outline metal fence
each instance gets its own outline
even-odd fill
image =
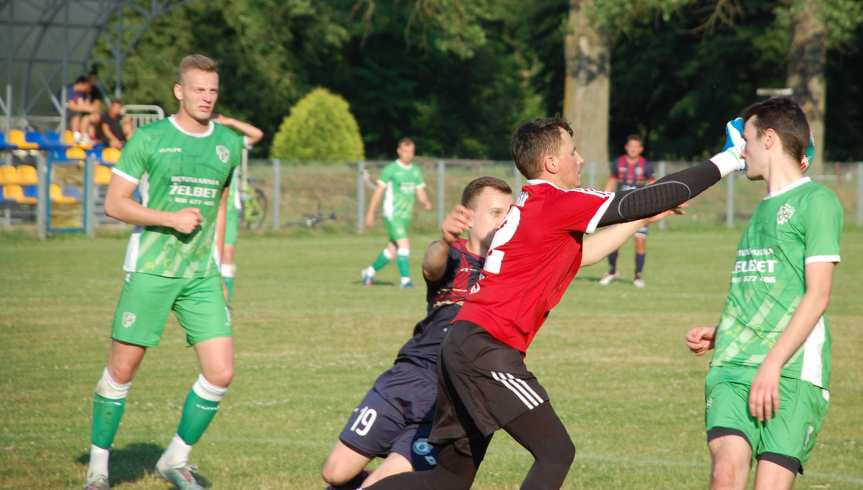
[[[249,161],[241,181],[249,184],[243,195],[261,198],[266,210],[263,221],[257,221],[258,229],[273,230],[315,227],[348,232],[363,232],[366,207],[382,168],[390,161],[332,162],[286,162],[254,159]],[[106,186],[91,178],[84,178],[88,164],[45,167],[44,158],[29,163],[39,167],[41,175],[37,202],[25,204],[8,201],[0,202],[0,228],[39,224],[40,235],[66,229],[92,232],[93,227],[117,222],[104,216],[103,203]],[[429,196],[435,206],[431,212],[416,206],[412,228],[426,233],[437,230],[445,215],[459,200],[463,188],[471,179],[484,175],[496,176],[506,181],[517,191],[524,181],[511,162],[422,159],[416,163],[422,167]],[[663,221],[658,227],[676,229],[717,226],[731,226],[746,222],[757,204],[767,192],[763,182],[750,182],[740,174],[725,179],[691,202],[686,215]],[[835,191],[845,209],[845,224],[863,226],[863,162],[829,164],[814,168],[807,175]],[[583,169],[582,181],[586,187],[603,188],[608,175],[608,166],[589,163]],[[82,195],[79,203],[50,205],[47,183],[60,185]],[[657,177],[691,166],[693,162],[670,162],[656,162]]]
[[[269,215],[265,226],[273,230],[320,225],[363,233],[366,207],[381,170],[390,161],[370,161],[331,163],[299,162],[285,162],[273,160],[250,160],[249,177],[252,185],[263,189],[269,201]],[[422,167],[428,193],[435,209],[427,211],[416,205],[413,226],[419,230],[430,231],[437,229],[448,211],[459,201],[463,187],[472,179],[484,175],[496,176],[510,183],[514,190],[519,190],[524,180],[511,162],[425,159],[417,163]],[[757,204],[767,193],[765,182],[749,181],[741,174],[727,177],[691,202],[686,215],[660,222],[660,228],[686,228],[722,225],[732,226],[746,222]],[[845,224],[863,226],[863,162],[851,163],[832,163],[813,169],[806,175],[835,191],[845,209]],[[582,181],[586,187],[603,188],[608,176],[608,166],[589,163],[583,168]],[[656,163],[657,178],[685,168],[697,162],[661,161]]]

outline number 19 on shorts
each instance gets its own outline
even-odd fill
[[[376,418],[377,414],[375,409],[365,406],[360,411],[350,429],[352,431],[361,436],[365,436],[371,428]]]

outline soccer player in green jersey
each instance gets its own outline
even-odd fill
[[[706,379],[705,394],[706,403],[705,422],[712,463],[711,489],[744,489],[753,456],[757,460],[755,486],[759,489],[790,489],[808,459],[828,408],[831,366],[830,337],[825,311],[829,301],[834,267],[840,260],[840,236],[843,225],[843,210],[834,192],[802,175],[809,160],[803,156],[810,137],[809,125],[800,107],[788,98],[774,98],[754,105],[745,111],[743,133],[747,178],[766,181],[768,194],[757,206],[738,246],[728,296],[717,327],[694,327],[687,335],[687,345],[697,356],[715,348]],[[730,137],[740,138],[740,132],[729,126]]]
[[[235,253],[238,236],[238,228],[239,214],[242,209],[242,203],[240,198],[239,187],[238,168],[233,174],[229,188],[226,211],[223,253],[220,262],[220,269],[226,292],[226,299],[229,305],[233,296],[236,271]],[[249,149],[263,138],[264,134],[260,129],[248,123],[220,115],[214,118],[215,122],[230,128],[244,136],[245,149]]]
[[[410,277],[409,264],[410,246],[407,231],[412,218],[414,199],[418,198],[426,210],[431,210],[432,206],[425,190],[425,185],[420,167],[411,164],[415,154],[415,144],[410,138],[402,138],[398,144],[397,151],[398,159],[385,167],[378,181],[378,185],[371,198],[365,221],[368,227],[374,224],[377,207],[383,198],[383,217],[389,240],[388,244],[372,264],[361,272],[363,285],[371,285],[377,272],[395,257],[401,278],[400,282],[401,288],[412,288],[412,283]]]
[[[111,345],[106,368],[97,384],[93,401],[90,461],[85,489],[108,489],[108,456],[121,420],[130,386],[148,348],[158,345],[168,313],[173,310],[186,335],[187,342],[195,349],[201,370],[184,403],[177,432],[155,467],[158,474],[182,489],[201,489],[188,463],[188,455],[213,418],[232,380],[234,350],[231,322],[219,278],[219,267],[213,252],[222,246],[215,240],[217,222],[223,223],[229,183],[243,147],[242,136],[210,119],[219,94],[219,77],[215,62],[202,55],[189,55],[181,61],[173,94],[180,101],[177,114],[138,129],[124,149],[109,186],[105,204],[106,214],[135,226],[128,245],[124,268],[126,275],[113,320]],[[136,187],[143,199],[140,204],[132,198]]]

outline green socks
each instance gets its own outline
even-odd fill
[[[409,249],[404,248],[400,248],[398,251],[396,260],[401,277],[405,278],[410,276],[409,261]]]
[[[200,397],[194,391],[190,391],[185,401],[181,418],[177,433],[187,444],[192,445],[198,441],[214,417],[219,408],[219,402],[210,401]]]
[[[227,301],[230,305],[233,295],[234,291],[234,280],[236,272],[236,264],[221,264],[221,273],[227,293]]]
[[[378,256],[372,265],[372,268],[376,271],[380,270],[390,262],[391,258],[388,253],[387,249],[383,249]]]
[[[93,399],[92,426],[91,427],[91,443],[96,446],[108,450],[111,446],[120,424],[121,419],[123,415],[125,406],[125,398],[117,399],[112,399],[106,398],[96,393]]]
[[[189,393],[185,401],[177,433],[186,444],[193,445],[199,440],[218,411],[219,403],[228,389],[218,387],[211,384],[201,375]]]
[[[227,300],[230,305],[232,298],[234,291],[234,277],[223,277],[224,282],[228,295]]]

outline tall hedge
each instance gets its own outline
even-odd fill
[[[364,147],[359,127],[345,99],[322,88],[316,88],[307,94],[292,107],[288,116],[284,118],[274,138],[270,157],[286,160],[311,161],[334,161],[355,160],[364,159]]]

